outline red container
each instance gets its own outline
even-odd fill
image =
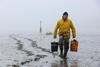
[[[72,40],[71,42],[70,51],[75,52],[79,51],[78,50],[78,41],[76,40]]]

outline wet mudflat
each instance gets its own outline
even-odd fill
[[[8,37],[6,36],[7,37],[2,37],[0,38],[1,42],[0,41],[0,46],[3,46],[0,49],[0,67],[17,67],[15,66],[20,67],[99,67],[100,65],[100,43],[99,39],[100,41],[100,36],[98,35],[82,35],[77,37],[77,38],[79,42],[79,48],[77,53],[68,51],[68,58],[65,60],[61,59],[58,55],[58,54],[54,56],[53,56],[51,51],[50,50],[50,42],[54,41],[53,40],[52,36],[50,35],[46,36],[48,35],[32,34],[16,34],[14,35],[9,35]]]

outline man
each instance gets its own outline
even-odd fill
[[[58,20],[57,24],[54,31],[54,38],[58,37],[57,36],[57,32],[59,35],[59,41],[60,53],[60,57],[65,58],[66,58],[69,48],[69,43],[70,35],[71,31],[72,33],[73,38],[76,38],[76,31],[74,26],[72,22],[68,17],[68,13],[66,12],[64,12],[62,18],[63,19]],[[64,52],[63,54],[63,50],[64,48]]]

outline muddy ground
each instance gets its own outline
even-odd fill
[[[79,35],[77,38],[77,39],[79,42],[78,52],[77,53],[68,51],[68,58],[65,60],[61,59],[58,55],[59,55],[59,52],[54,56],[50,50],[50,44],[53,40],[52,36],[51,35],[37,34],[10,34],[12,35],[5,36],[1,36],[0,41],[0,57],[1,55],[0,60],[0,67],[99,67],[100,65],[100,36],[98,35]]]

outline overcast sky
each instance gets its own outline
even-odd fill
[[[77,30],[77,32],[78,34],[83,33],[95,33],[99,34],[100,32],[99,27],[100,29],[100,0],[0,0],[0,33],[7,33],[24,32],[39,32],[39,24],[41,20],[42,22],[43,32],[52,31],[53,31],[53,29],[57,21],[57,20],[61,18],[63,12],[67,11],[69,14],[69,18],[71,18]]]

